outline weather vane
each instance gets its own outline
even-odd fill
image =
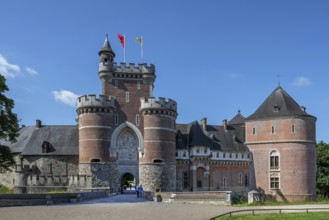
[[[278,79],[278,86],[280,86],[280,75],[276,75],[276,76]]]

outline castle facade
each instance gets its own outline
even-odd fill
[[[17,142],[11,145],[2,139],[1,143],[10,146],[17,164],[14,171],[0,174],[0,183],[13,188],[16,193],[37,192],[58,188],[86,190],[109,187],[113,191],[121,191],[126,179],[135,179],[136,184],[142,184],[145,191],[163,191],[167,192],[184,191],[232,191],[237,194],[244,194],[254,189],[277,200],[294,201],[314,200],[316,192],[316,168],[315,141],[316,118],[310,115],[290,97],[282,87],[277,87],[253,114],[246,118],[239,113],[230,120],[223,120],[221,125],[209,125],[206,118],[186,124],[177,124],[176,119],[178,112],[177,104],[174,100],[162,98],[154,98],[152,92],[156,78],[155,65],[114,63],[115,55],[107,38],[99,53],[100,58],[98,75],[101,81],[102,95],[85,95],[78,98],[77,105],[78,125],[66,126],[45,126],[37,119],[36,125],[20,128]]]

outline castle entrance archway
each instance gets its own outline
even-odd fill
[[[127,181],[133,181],[132,188],[131,192],[135,192],[134,189],[136,182],[138,185],[139,177],[139,166],[138,168],[139,160],[139,152],[143,146],[141,143],[143,143],[142,137],[140,132],[137,127],[127,121],[116,128],[112,135],[112,142],[110,150],[110,154],[117,156],[117,167],[118,177],[117,182],[122,193],[127,192],[127,189],[131,190]]]
[[[131,173],[125,173],[121,178],[121,186],[122,192],[120,193],[127,194],[134,194],[135,192],[136,179],[135,178]]]

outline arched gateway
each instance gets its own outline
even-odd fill
[[[138,128],[129,122],[125,122],[120,125],[114,130],[111,143],[110,154],[117,154],[117,163],[118,175],[120,183],[120,187],[122,190],[124,186],[129,187],[129,185],[127,185],[127,181],[134,181],[134,184],[138,184],[139,178],[138,170],[139,170],[138,166],[139,160],[139,151],[143,151],[143,140],[142,135]]]

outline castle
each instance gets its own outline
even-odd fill
[[[145,191],[162,191],[166,192],[185,191],[230,191],[243,194],[255,189],[278,200],[295,201],[314,200],[316,192],[315,117],[310,115],[290,97],[282,87],[277,87],[253,114],[245,118],[239,113],[231,120],[223,120],[221,125],[207,125],[207,118],[187,124],[176,124],[177,110],[177,103],[170,99],[151,97],[156,77],[154,65],[114,63],[115,55],[107,38],[99,53],[100,57],[98,74],[102,84],[102,94],[98,96],[92,95],[85,95],[78,98],[77,103],[78,125],[66,126],[44,126],[38,119],[35,126],[20,127],[18,141],[12,144],[2,140],[0,144],[5,144],[10,147],[15,157],[16,165],[14,171],[0,174],[0,183],[13,188],[16,193],[47,191],[56,188],[76,188],[84,190],[110,187],[111,191],[121,191],[125,179],[130,178],[143,185]]]

